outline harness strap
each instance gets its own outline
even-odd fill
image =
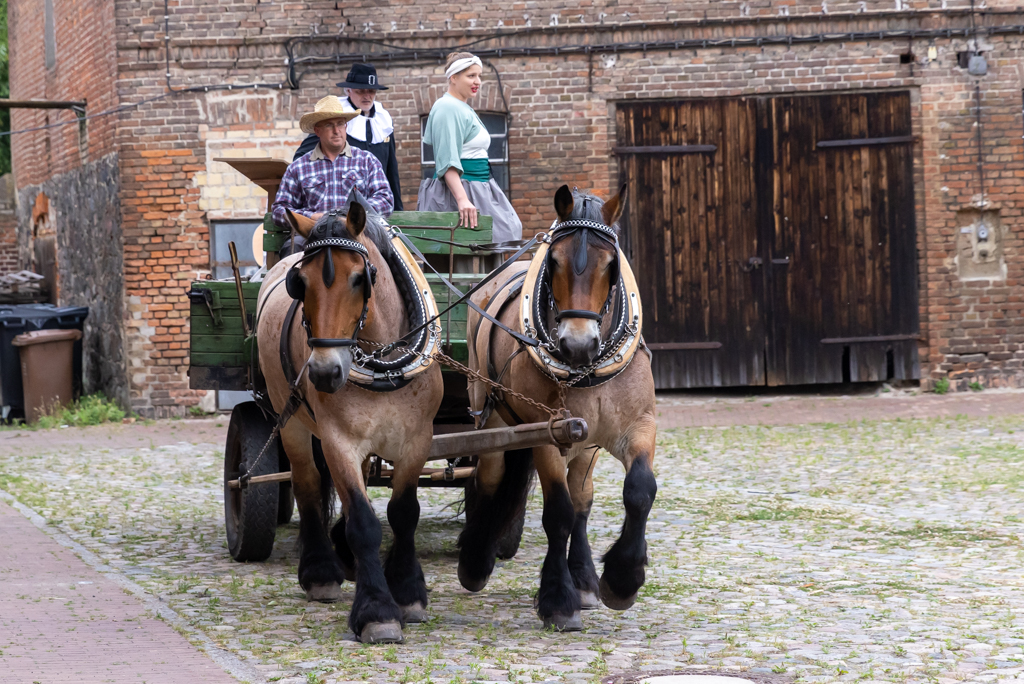
[[[459,299],[441,311],[418,328],[405,335],[402,339],[417,333],[442,317],[449,311],[464,302],[476,312],[496,325],[522,343],[534,347],[540,345],[539,341],[517,332],[506,326],[477,305],[469,298],[474,294],[517,261],[520,257],[531,249],[538,241],[537,235],[533,238],[500,266],[486,276],[464,294],[457,288],[428,262],[426,258],[410,239],[398,230],[397,233],[409,250],[423,262],[434,274],[438,276],[449,290],[458,295]]]
[[[516,413],[502,393],[492,387],[485,400],[485,405],[481,412],[481,418],[480,425],[485,424],[490,412],[497,409],[506,423],[517,425],[527,422]],[[492,354],[494,347],[494,334],[496,326],[492,325],[488,332],[487,359],[487,376],[493,381],[500,383],[510,368],[514,358],[525,351],[526,347],[517,341],[517,348],[508,358],[498,373]],[[520,281],[510,289],[495,312],[495,317],[500,318],[509,305],[521,294],[524,283]],[[526,272],[524,271],[508,279],[499,290],[499,293],[518,279],[525,278]]]
[[[297,384],[300,377],[292,362],[290,352],[290,333],[298,308],[301,303],[299,300],[293,300],[286,315],[282,330],[279,351],[282,368],[286,381],[291,389],[288,403],[299,402],[305,406],[311,418],[315,421],[315,413],[305,397],[299,392]],[[289,415],[293,414],[297,407]],[[284,424],[282,420],[281,424],[282,428]]]

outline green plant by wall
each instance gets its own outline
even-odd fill
[[[934,388],[934,392],[937,394],[944,394],[948,392],[950,388],[950,381],[948,377],[943,377],[938,379],[935,383]]]
[[[42,416],[35,426],[44,429],[48,429],[65,425],[77,427],[95,425],[110,422],[119,423],[125,418],[126,414],[116,403],[108,399],[102,394],[85,395],[73,405],[57,409],[48,415]]]

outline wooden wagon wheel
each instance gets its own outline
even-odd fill
[[[253,484],[244,489],[232,489],[229,483],[251,467],[272,433],[274,424],[266,418],[255,402],[245,402],[234,407],[230,420],[225,451],[224,480],[225,522],[229,551],[233,559],[240,562],[266,560],[272,553],[280,511],[279,503],[281,488],[278,483]],[[275,439],[250,475],[254,476],[279,473],[281,447],[279,437]]]

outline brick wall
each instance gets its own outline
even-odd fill
[[[352,39],[370,38],[424,51],[490,35],[501,19],[508,35],[477,44],[485,50],[630,43],[633,48],[562,55],[489,54],[500,75],[512,117],[510,139],[513,204],[530,231],[550,224],[552,193],[563,181],[607,193],[618,183],[613,112],[618,101],[636,98],[692,98],[896,87],[912,90],[917,144],[915,169],[921,290],[922,364],[930,379],[949,374],[959,383],[1022,384],[1024,329],[1021,325],[1021,197],[1016,194],[1024,168],[1021,134],[1022,46],[1017,37],[992,33],[981,46],[989,58],[989,74],[981,79],[985,196],[979,196],[973,79],[956,66],[956,53],[973,47],[957,31],[969,25],[968,1],[913,0],[896,7],[892,0],[859,2],[675,2],[538,0],[498,11],[467,9],[464,3],[365,2],[299,1],[288,4],[170,0],[171,81],[175,88],[249,83],[284,84],[289,37],[293,57],[347,55],[343,64],[298,65],[290,77],[301,78],[299,89],[180,93],[117,116],[132,405],[151,416],[178,413],[201,398],[187,388],[187,283],[209,272],[208,229],[210,219],[260,217],[266,196],[213,157],[264,154],[286,158],[301,138],[296,119],[344,75],[352,54],[386,48]],[[165,94],[163,4],[160,0],[116,1],[118,99],[126,104]],[[439,61],[377,60],[382,80],[393,86],[380,97],[395,117],[406,203],[413,205],[420,177],[418,122],[444,81]],[[744,45],[741,41],[774,36],[954,28],[952,37],[887,37],[788,45]],[[961,230],[981,208],[999,231],[998,253],[979,257]],[[1013,1],[989,2],[977,22],[989,26],[1024,24]],[[479,108],[503,109],[492,71],[484,70],[488,83]],[[679,49],[643,48],[660,41],[684,41]],[[51,149],[68,150],[67,142],[51,142]],[[740,46],[713,43],[736,38]],[[33,155],[45,151],[36,140]]]
[[[90,312],[84,327],[83,390],[103,393],[127,406],[128,399],[124,352],[124,301],[117,151],[115,140],[116,116],[100,116],[82,121],[69,109],[13,109],[11,119],[12,130],[54,126],[12,136],[12,157],[17,196],[17,244],[20,266],[51,275],[51,299],[61,306],[89,306]],[[8,4],[11,98],[86,102],[87,115],[97,115],[117,107],[113,6],[103,0],[10,0]]]
[[[103,0],[53,0],[55,39],[55,64],[52,69],[45,66],[44,4],[42,0],[8,0],[11,99],[87,100],[87,114],[94,114],[117,106],[118,100],[114,86],[116,58],[113,41],[114,27],[113,6]],[[29,185],[37,185],[56,174],[64,173],[114,152],[115,117],[100,117],[88,120],[83,128],[74,123],[45,131],[12,136],[12,160],[19,189]],[[15,109],[11,111],[11,131],[77,120],[71,110]]]

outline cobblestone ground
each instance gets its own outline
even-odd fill
[[[455,541],[461,526],[451,507],[459,495],[451,490],[425,491],[418,545],[431,595],[430,622],[408,627],[405,644],[374,648],[355,643],[345,624],[353,587],[346,583],[344,601],[333,605],[308,604],[295,579],[297,519],[280,529],[275,553],[267,563],[242,565],[229,560],[223,534],[220,445],[181,443],[164,447],[68,448],[37,452],[23,445],[0,462],[0,486],[162,600],[225,649],[253,662],[273,681],[589,682],[623,671],[720,668],[785,674],[800,681],[989,682],[1024,681],[1024,519],[1024,417],[958,418],[779,427],[695,428],[661,432],[656,464],[660,489],[649,524],[649,578],[635,607],[621,614],[605,609],[585,613],[582,634],[542,632],[532,606],[544,544],[538,494],[531,504],[522,549],[515,560],[500,562],[487,588],[477,596],[461,590],[455,575]],[[596,552],[607,549],[621,525],[621,467],[607,456],[596,464],[597,493],[590,534]],[[375,506],[383,519],[387,491],[376,490]]]

